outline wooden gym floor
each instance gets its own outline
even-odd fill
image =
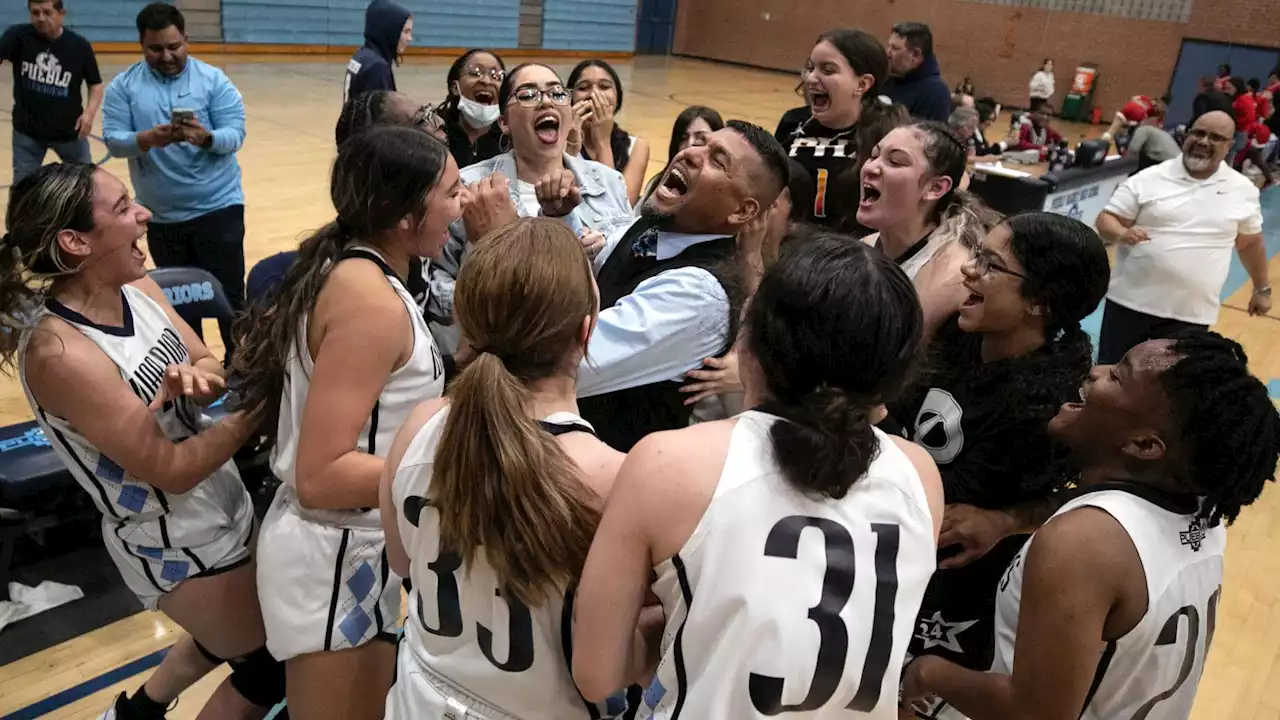
[[[216,55],[202,58],[224,67],[245,98],[248,138],[238,157],[243,169],[246,201],[246,258],[249,266],[265,256],[293,247],[304,234],[333,218],[326,185],[334,151],[333,126],[340,108],[341,85],[346,59]],[[1265,691],[1280,684],[1280,554],[1280,491],[1273,487],[1231,529],[1225,586],[1216,639],[1193,717],[1280,720],[1280,695]],[[0,717],[92,718],[103,711],[117,692],[136,688],[179,632],[161,614],[143,612],[0,668]],[[626,92],[621,124],[634,134],[647,138],[653,148],[650,174],[664,166],[671,121],[688,104],[706,104],[727,116],[751,120],[772,130],[783,111],[799,104],[792,76],[681,59],[643,58],[617,64]],[[1232,291],[1216,329],[1245,343],[1256,373],[1266,381],[1280,377],[1280,319],[1249,318],[1244,311],[1249,293],[1238,267],[1233,272]],[[414,58],[396,70],[399,88],[421,102],[437,102],[444,97],[447,59]],[[7,424],[32,418],[17,381],[0,377],[0,423]],[[220,677],[218,673],[186,692],[170,717],[193,718]],[[1280,190],[1265,196],[1269,256],[1280,252]],[[110,78],[138,58],[134,55],[100,56],[104,78]],[[7,181],[11,169],[8,142],[0,143],[0,183]],[[0,98],[11,98],[11,77],[6,68],[0,79]],[[1065,132],[1073,140],[1099,129],[1067,125]],[[126,163],[111,159],[105,167],[127,181]],[[575,62],[558,58],[551,63],[565,76]],[[992,126],[993,135],[1007,129],[1007,118]],[[8,136],[8,119],[0,117],[0,134]],[[94,157],[105,156],[105,148],[95,141]],[[1273,275],[1280,280],[1280,264],[1273,260]],[[22,622],[41,623],[40,615]]]

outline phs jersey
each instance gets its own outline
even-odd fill
[[[397,681],[388,696],[387,717],[432,720],[455,717],[480,718],[487,720],[584,720],[622,714],[628,707],[621,695],[602,708],[585,702],[577,690],[570,671],[572,599],[561,589],[533,608],[501,591],[501,586],[482,549],[469,567],[464,567],[460,556],[440,549],[439,512],[432,504],[431,478],[435,455],[448,415],[447,407],[428,421],[410,443],[395,474],[392,489],[401,540],[409,556],[412,585],[404,641],[400,644]],[[541,423],[551,433],[594,432],[585,421],[570,413],[556,413]]]
[[[857,161],[856,126],[838,130],[827,128],[813,118],[808,107],[800,107],[789,111],[782,116],[774,136],[791,157],[802,165],[811,176],[815,190],[814,206],[806,212],[810,221],[823,225],[834,224],[840,213],[853,208],[832,208],[827,199],[838,199],[841,193],[830,192],[837,183],[855,193],[861,186],[857,178],[843,178],[842,173],[853,168]],[[852,202],[856,205],[858,195],[852,194]]]
[[[355,449],[379,457],[385,456],[399,429],[413,409],[420,403],[443,394],[444,372],[442,360],[417,302],[377,251],[369,247],[360,246],[347,249],[339,259],[361,258],[373,261],[382,269],[389,283],[406,306],[414,335],[413,350],[408,360],[390,374],[361,432]],[[307,349],[307,319],[303,318],[288,362],[279,415],[277,441],[271,456],[271,466],[274,473],[292,492],[296,491],[296,462],[301,424],[309,389],[309,378],[314,369],[314,361]],[[308,519],[329,524],[353,527],[382,528],[377,509],[329,510],[304,510],[297,506]]]
[[[658,672],[645,694],[639,717],[675,720],[740,720],[785,714],[791,718],[897,718],[898,680],[922,594],[935,567],[936,542],[927,498],[913,464],[888,436],[877,430],[878,451],[868,470],[842,499],[812,498],[791,487],[774,460],[769,434],[776,417],[749,410],[740,415],[730,440],[723,471],[705,514],[680,552],[658,566],[654,590],[662,602],[667,620]]]
[[[147,478],[132,475],[84,438],[69,422],[46,411],[37,402],[27,384],[24,362],[30,331],[22,338],[19,373],[26,396],[54,450],[103,515],[104,539],[131,587],[147,604],[185,579],[244,558],[252,522],[252,505],[231,459],[186,493],[167,493],[151,485]],[[118,366],[121,376],[142,403],[150,404],[162,386],[167,366],[189,362],[188,350],[161,305],[135,287],[123,286],[123,325],[116,327],[99,325],[50,298],[41,312],[56,315],[76,328]],[[195,435],[210,421],[186,397],[166,403],[154,416],[165,436],[177,443]]]
[[[1189,717],[1213,634],[1222,581],[1226,533],[1224,526],[1209,528],[1193,515],[1182,514],[1122,488],[1090,491],[1065,504],[1054,516],[1084,507],[1102,508],[1123,526],[1138,552],[1148,587],[1147,612],[1130,632],[1104,649],[1081,720],[1108,720],[1135,717],[1170,720]],[[1012,562],[999,587],[996,614],[996,655],[992,671],[1011,675],[1014,665],[1014,644],[1017,631],[1025,560],[1034,536]]]

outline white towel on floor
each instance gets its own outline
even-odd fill
[[[9,584],[9,601],[0,602],[0,632],[9,624],[84,597],[84,592],[78,587],[49,581],[45,581],[36,587],[28,587],[15,582]]]

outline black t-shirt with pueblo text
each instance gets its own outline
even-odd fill
[[[63,142],[77,139],[76,121],[83,112],[81,84],[98,85],[102,80],[92,47],[84,37],[66,28],[56,40],[49,40],[40,35],[31,23],[9,27],[0,38],[0,60],[13,63],[14,89],[13,125],[16,131],[36,139],[48,142]]]

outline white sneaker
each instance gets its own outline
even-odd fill
[[[118,720],[124,716],[122,708],[127,698],[126,693],[122,692],[115,699],[111,707],[105,711],[102,715],[100,715],[98,720]]]

